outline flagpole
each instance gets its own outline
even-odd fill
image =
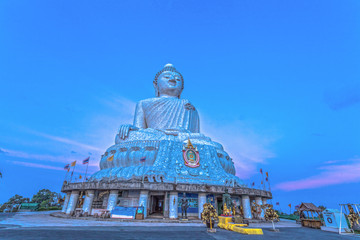
[[[262,181],[263,185],[262,183],[263,187],[263,190],[267,190],[265,188],[264,178],[262,169],[261,168]]]
[[[86,179],[88,167],[89,163],[87,163],[86,171],[84,181],[83,179],[83,183]]]
[[[271,193],[271,188],[269,178],[268,176],[268,180],[269,190]]]
[[[66,176],[65,174],[64,183],[66,180],[70,169],[67,169]]]
[[[72,179],[75,167],[76,167],[76,163],[75,163],[71,176],[70,182],[72,182]]]

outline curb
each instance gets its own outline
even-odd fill
[[[100,221],[113,222],[126,222],[145,223],[187,223],[193,224],[195,223],[200,224],[203,222],[200,220],[193,220],[185,221],[177,220],[151,219],[138,220],[132,219],[117,219],[105,218],[85,217],[75,217],[63,214],[64,213],[51,213],[50,216],[60,218],[67,219],[86,220]]]

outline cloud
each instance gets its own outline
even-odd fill
[[[21,151],[17,151],[8,149],[3,149],[6,150],[6,155],[11,157],[15,157],[19,158],[37,160],[43,161],[60,162],[66,163],[69,162],[74,161],[74,159],[72,158],[67,157],[63,156],[56,156],[44,154],[34,154]]]
[[[7,161],[9,162],[13,163],[12,164],[25,166],[28,167],[39,168],[43,169],[58,170],[64,171],[64,169],[60,167],[50,166],[51,165],[38,164],[29,162],[15,161]]]
[[[110,108],[111,115],[96,115],[87,121],[88,124],[85,131],[81,136],[88,142],[92,142],[95,144],[86,144],[81,141],[77,141],[59,136],[57,136],[22,127],[27,132],[33,135],[43,137],[44,139],[51,140],[55,143],[60,143],[68,145],[68,147],[63,149],[63,155],[56,154],[58,155],[32,153],[8,149],[0,149],[0,154],[6,154],[6,156],[23,159],[27,159],[31,162],[14,161],[17,159],[11,159],[10,161],[15,163],[34,167],[45,168],[44,166],[55,169],[57,167],[44,164],[35,163],[34,161],[40,161],[58,163],[69,163],[76,160],[80,166],[83,159],[78,157],[73,157],[83,153],[85,159],[87,157],[86,154],[91,155],[89,166],[89,172],[99,167],[99,162],[101,154],[114,142],[116,131],[120,124],[131,123],[136,103],[130,100],[123,98],[108,98],[105,100],[100,100],[104,106]],[[62,147],[60,146],[48,143],[50,144],[45,145],[51,148],[46,150],[57,149],[61,151]],[[70,147],[76,148],[71,150]]]
[[[54,136],[49,134],[43,133],[36,131],[32,130],[28,130],[35,135],[43,137],[47,139],[48,139],[59,142],[63,143],[80,147],[86,149],[98,151],[101,151],[101,149],[97,147],[85,144],[69,139],[58,136]]]
[[[326,92],[324,96],[324,99],[326,103],[331,109],[336,111],[345,108],[349,107],[356,104],[360,103],[360,86],[347,86],[342,88],[331,91]]]
[[[324,170],[320,174],[307,178],[294,181],[290,181],[277,184],[274,189],[278,189],[288,191],[300,190],[305,189],[311,189],[323,187],[325,186],[341,184],[345,183],[360,182],[360,158],[358,159],[351,159],[349,164],[337,165],[327,165],[320,167],[320,170]],[[330,160],[325,164],[329,164]]]
[[[0,149],[0,154],[6,154],[7,152],[2,149]]]
[[[262,135],[257,133],[248,125],[241,121],[236,121],[228,123],[221,123],[221,124],[205,120],[202,126],[203,130],[202,132],[211,137],[213,141],[219,142],[223,145],[224,149],[233,159],[236,170],[236,175],[243,179],[247,179],[255,173],[260,164],[265,164],[267,159],[274,158],[275,154],[270,150],[268,148],[270,144],[276,140],[276,138]]]
[[[135,111],[136,104],[133,100],[119,96],[114,96],[112,97],[108,97],[104,99],[99,99],[99,103],[100,102],[116,111],[114,112],[116,115],[120,113],[123,118],[132,118],[133,115]]]
[[[81,164],[83,159],[81,159],[73,157],[60,156],[56,156],[45,154],[34,154],[21,151],[16,151],[8,149],[3,149],[6,154],[7,155],[5,156],[32,160],[39,161],[63,163],[67,164],[77,160],[77,164],[79,165]],[[97,159],[100,159],[100,155],[96,154],[97,155],[92,156],[90,160],[89,167],[92,167],[97,168],[99,165]],[[18,162],[14,160],[13,160],[8,160],[8,162]],[[32,164],[37,165],[37,163],[26,162],[29,164]]]
[[[31,162],[15,161],[10,161],[8,160],[7,162],[17,165],[19,165],[27,167],[42,169],[56,170],[59,171],[65,171],[63,167],[51,166],[52,165],[40,164]],[[75,173],[80,173],[82,174],[86,172],[86,168],[82,167],[77,167],[74,172]],[[89,168],[87,174],[88,172],[88,177],[91,176],[92,172],[93,172],[92,169]],[[80,165],[79,162],[78,164]],[[89,166],[91,166],[90,164]]]

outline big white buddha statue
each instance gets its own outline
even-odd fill
[[[201,183],[208,184],[236,186],[244,184],[235,174],[234,163],[221,145],[200,133],[200,123],[197,109],[186,99],[181,99],[181,94],[184,88],[184,81],[183,77],[172,64],[166,64],[162,70],[157,73],[153,82],[155,90],[155,97],[139,101],[136,106],[133,124],[127,124],[121,125],[115,139],[115,144],[108,149],[102,157],[100,164],[101,170],[91,177],[90,181],[107,180],[139,180],[153,182]],[[192,150],[187,153],[186,149]]]

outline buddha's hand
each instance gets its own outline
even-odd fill
[[[125,139],[128,137],[130,131],[132,130],[136,130],[140,129],[138,128],[133,125],[129,124],[125,124],[120,126],[119,131],[117,137],[119,137],[119,138],[124,140]]]

